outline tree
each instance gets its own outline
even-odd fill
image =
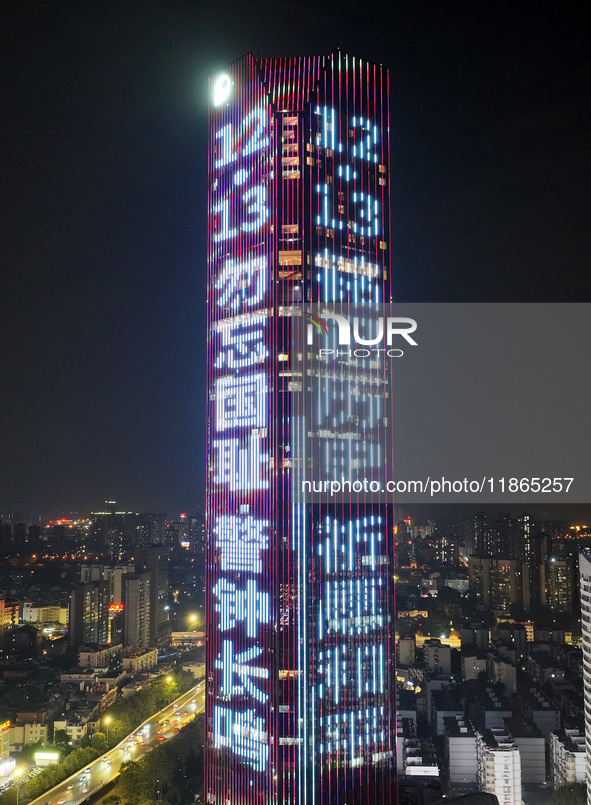
[[[15,786],[12,786],[5,791],[4,791],[0,797],[0,805],[16,805],[16,800],[17,794]]]
[[[548,801],[548,805],[586,805],[586,785],[583,783],[576,783],[563,786],[553,792]]]
[[[55,731],[54,738],[54,744],[58,746],[68,746],[69,742],[69,737],[66,731],[67,730],[59,729]]]
[[[92,748],[96,749],[101,755],[107,751],[108,747],[107,739],[104,733],[99,731],[94,734],[91,739],[91,744]]]

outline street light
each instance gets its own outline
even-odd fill
[[[111,721],[111,717],[110,716],[106,716],[104,720],[106,725],[106,734],[107,742],[108,744],[109,736],[109,725]]]
[[[173,678],[171,676],[167,676],[166,678],[166,682],[169,683],[169,684],[173,682]],[[171,692],[169,687],[168,694],[168,704],[170,704],[171,700]]]
[[[25,770],[22,767],[15,770],[14,775],[16,779],[16,805],[19,805],[20,791],[20,778]]]

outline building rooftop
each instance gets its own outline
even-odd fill
[[[505,730],[487,729],[479,733],[480,738],[487,746],[491,751],[519,751],[511,735]]]
[[[451,716],[448,716],[443,719],[445,734],[451,737],[474,736],[475,732],[469,720],[470,719]]]
[[[518,717],[513,717],[505,718],[504,721],[508,731],[514,738],[528,738],[526,737],[544,738],[543,734],[533,722],[527,720],[521,715]]]
[[[576,730],[562,729],[564,730],[555,731],[551,734],[556,736],[564,745],[567,750],[574,753],[585,754],[585,736],[583,732]]]

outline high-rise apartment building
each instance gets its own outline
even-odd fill
[[[292,495],[291,474],[299,460],[296,443],[297,393],[317,394],[315,428],[324,428],[324,456],[339,457],[364,443],[361,431],[376,410],[381,381],[355,387],[306,355],[303,368],[290,357],[294,320],[309,303],[374,306],[390,299],[388,73],[383,67],[338,52],[330,56],[268,59],[245,57],[211,80],[209,176],[208,395],[207,585],[207,709],[205,797],[207,803],[333,805],[393,801],[395,720],[393,703],[392,576],[393,525],[390,506],[376,503],[371,494],[352,495],[348,504],[302,503]],[[341,410],[329,407],[338,395]]]
[[[582,636],[583,650],[584,712],[585,728],[587,799],[587,805],[591,805],[591,553],[586,551],[579,554],[579,568]]]
[[[110,604],[122,604],[123,598],[123,579],[126,574],[133,574],[136,568],[134,564],[119,564],[111,565],[97,564],[89,565],[83,564],[80,568],[80,582],[87,583],[93,581],[103,581],[108,583],[109,587]]]
[[[541,604],[548,607],[553,614],[572,612],[576,594],[575,575],[575,564],[572,558],[561,558],[554,556],[549,556],[539,565],[540,579]]]
[[[151,576],[149,572],[124,575],[123,582],[123,640],[126,645],[131,646],[133,650],[143,649],[151,646]]]
[[[161,545],[151,545],[145,552],[145,559],[144,570],[150,573],[150,631],[149,646],[165,648],[170,645],[172,628],[170,623],[168,602],[169,596],[169,561],[170,549]]]
[[[519,560],[499,558],[482,558],[469,556],[469,584],[470,594],[478,605],[482,605],[503,612],[510,612],[515,608],[527,611],[530,606],[529,583],[529,573],[527,565]]]
[[[91,513],[90,537],[94,547],[113,561],[122,561],[128,550],[131,543],[131,531],[133,527],[133,512],[116,512],[116,501],[105,501],[105,510]]]
[[[83,644],[107,644],[109,635],[109,616],[110,594],[109,583],[105,581],[90,581],[76,584],[71,594],[69,618],[69,642],[71,647],[77,648]]]

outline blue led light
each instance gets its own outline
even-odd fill
[[[263,327],[268,322],[265,314],[257,314],[246,320],[234,321],[220,325],[217,331],[221,336],[218,354],[214,364],[216,369],[226,368],[231,369],[246,369],[261,363],[269,357],[269,352],[265,343],[265,332]]]
[[[227,515],[217,515],[213,524],[213,532],[215,536],[215,546],[219,553],[220,568],[224,571],[236,571],[260,574],[263,568],[262,563],[262,552],[268,548],[269,542],[269,521],[251,516]]]
[[[213,743],[215,748],[228,749],[243,760],[256,771],[262,772],[266,769],[269,756],[268,736],[264,719],[256,715],[255,709],[251,709],[241,712],[237,712],[229,708],[217,706],[214,708]]]
[[[269,488],[269,480],[265,476],[269,463],[268,454],[261,453],[260,440],[252,435],[246,445],[240,445],[238,438],[215,439],[211,443],[216,470],[212,478],[214,483],[225,486],[232,491],[251,491]]]
[[[223,640],[221,654],[214,663],[214,667],[222,671],[222,683],[220,689],[222,696],[243,695],[249,695],[260,703],[265,703],[268,699],[268,695],[254,684],[253,679],[268,679],[269,675],[268,669],[249,665],[250,661],[259,657],[263,654],[262,648],[255,646],[235,654],[233,640]],[[234,676],[239,678],[240,684],[234,684]]]
[[[267,289],[267,280],[268,268],[266,256],[261,256],[240,262],[230,259],[225,261],[216,281],[214,287],[221,292],[217,299],[217,306],[222,309],[227,309],[234,313],[256,308],[263,302]]]
[[[216,394],[216,426],[218,433],[243,427],[262,428],[267,426],[268,396],[267,376],[265,372],[252,375],[242,376],[227,376],[218,379],[215,384]]]
[[[214,596],[218,599],[218,603],[214,605],[214,610],[220,614],[220,631],[224,632],[233,628],[240,622],[246,622],[246,633],[249,638],[258,638],[258,624],[266,624],[270,622],[270,606],[269,593],[258,591],[256,579],[247,581],[245,590],[238,589],[235,583],[221,577],[217,582],[212,591]]]

